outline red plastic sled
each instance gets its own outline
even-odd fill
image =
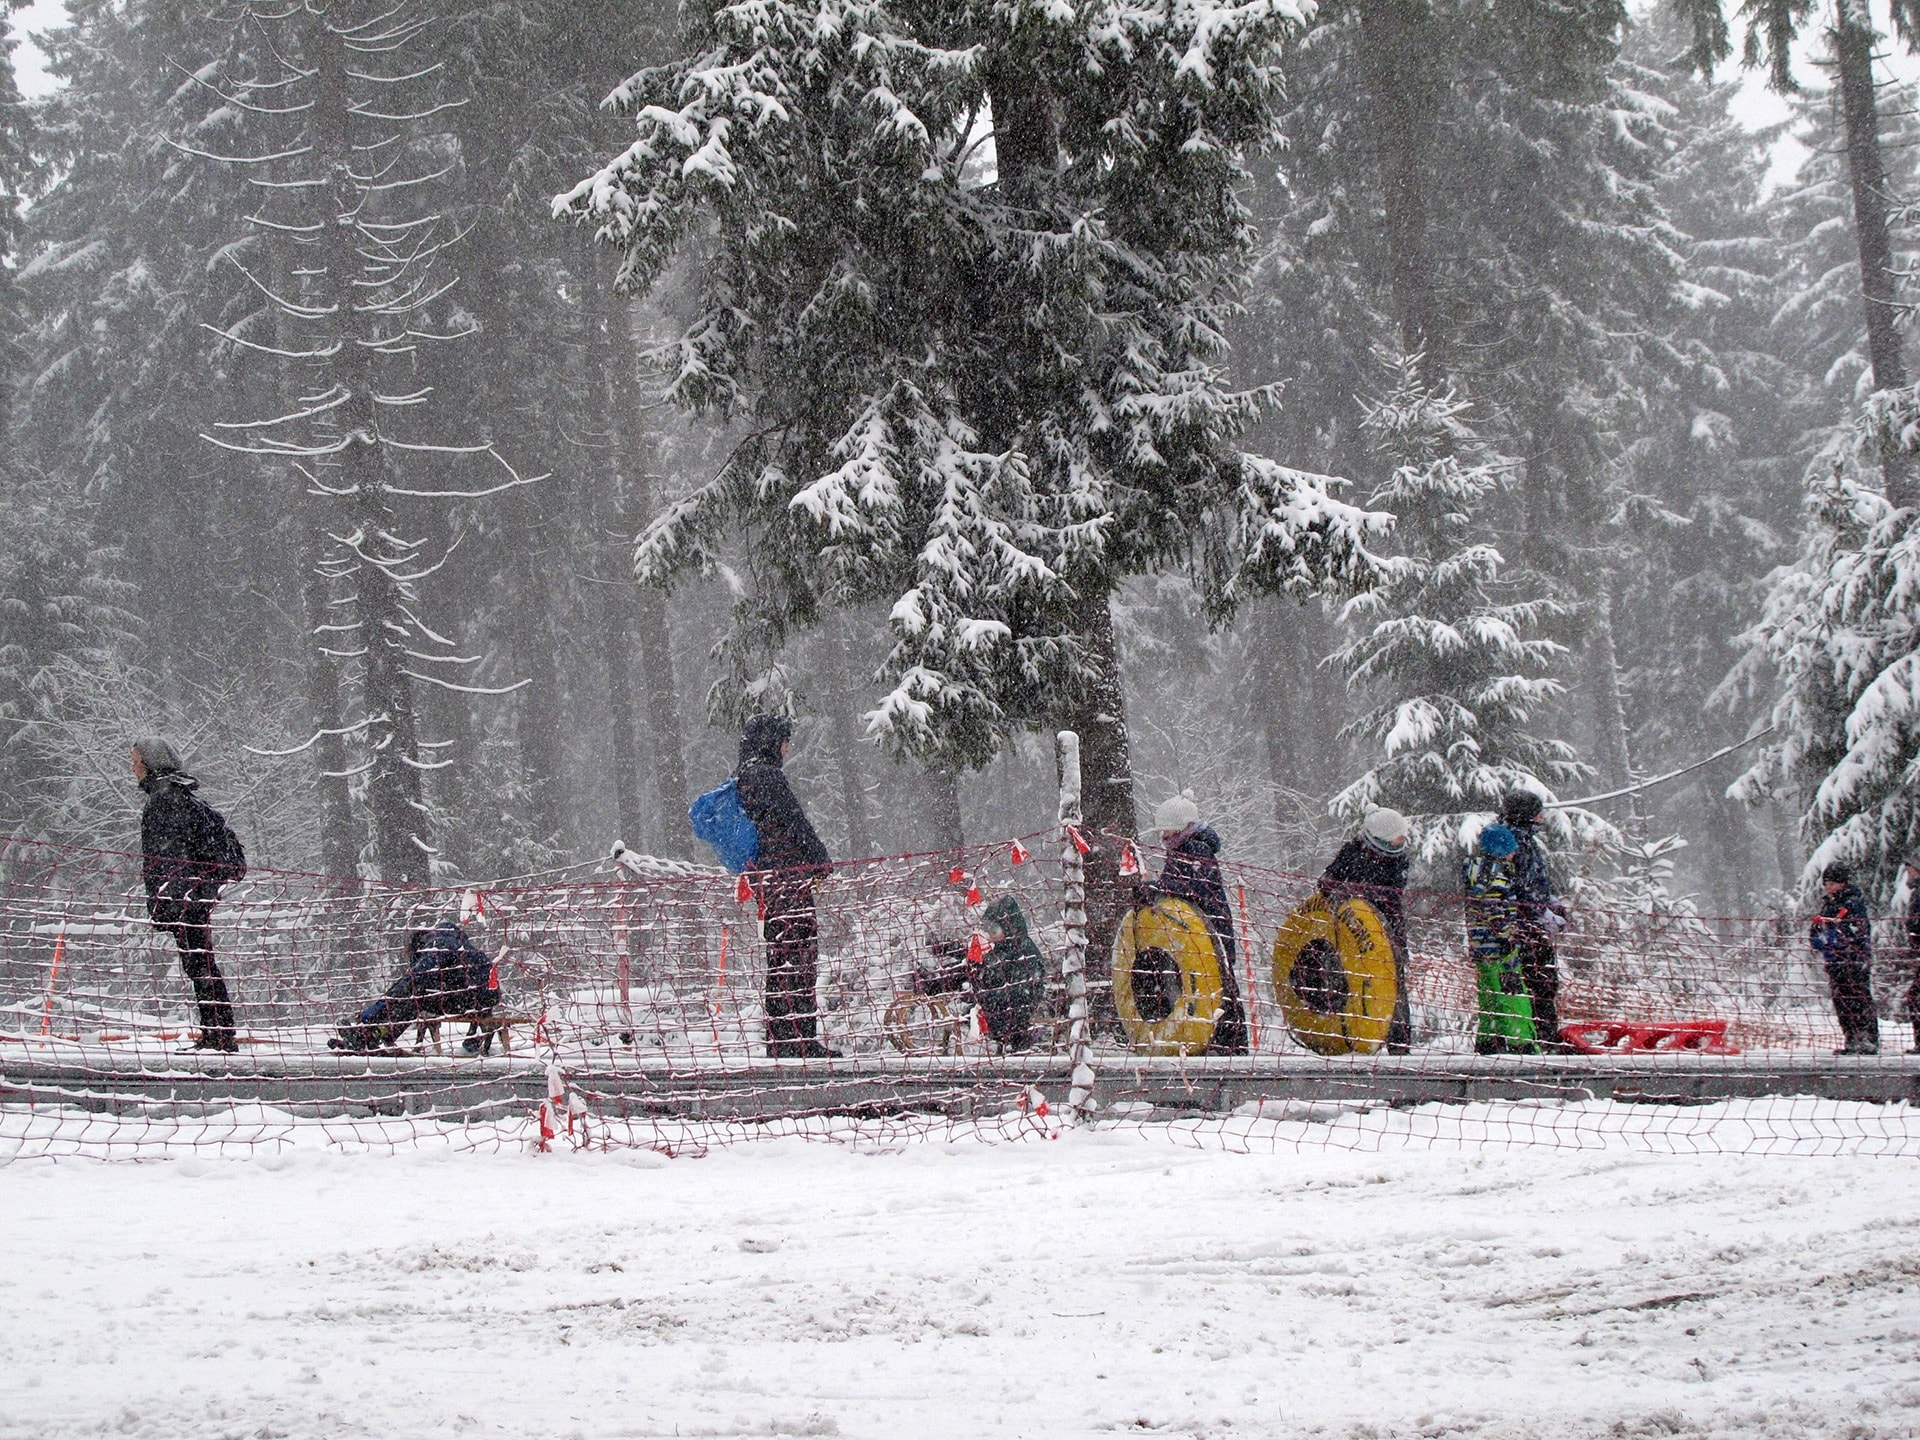
[[[1727,1022],[1724,1018],[1670,1023],[1570,1022],[1560,1025],[1561,1039],[1581,1054],[1686,1053],[1694,1054],[1737,1055],[1741,1050],[1726,1043]]]

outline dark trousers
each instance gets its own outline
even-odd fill
[[[1249,1039],[1245,1012],[1238,988],[1236,947],[1230,938],[1224,938],[1216,925],[1212,927],[1216,954],[1220,957],[1221,1008],[1208,1044],[1203,1053],[1213,1055],[1245,1055],[1249,1053]]]
[[[1555,949],[1551,938],[1544,928],[1525,922],[1515,926],[1515,938],[1522,979],[1530,999],[1536,1037],[1544,1050],[1563,1050],[1557,1006],[1559,979]]]
[[[773,1058],[799,1058],[818,1052],[818,1027],[816,990],[818,966],[818,925],[811,879],[797,882],[768,881],[764,889],[765,909],[763,932],[767,946],[767,967],[764,1006],[766,1017],[768,1055]]]
[[[1828,959],[1826,968],[1832,1001],[1848,1048],[1877,1047],[1879,1043],[1879,1027],[1872,994],[1870,959]]]
[[[1920,1051],[1920,962],[1916,962],[1914,973],[1910,982],[1906,998],[1906,1016],[1913,1029],[1916,1051]]]
[[[212,936],[211,911],[188,909],[181,920],[158,927],[172,935],[180,952],[183,971],[192,984],[197,1004],[202,1045],[230,1050],[235,1044],[235,1018],[228,988],[215,960]]]

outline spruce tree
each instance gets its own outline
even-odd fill
[[[1497,811],[1503,796],[1523,787],[1551,799],[1561,785],[1587,772],[1569,746],[1538,734],[1538,714],[1565,688],[1553,673],[1567,648],[1544,633],[1546,623],[1565,614],[1565,606],[1532,596],[1505,578],[1499,550],[1477,537],[1476,513],[1507,479],[1513,463],[1489,451],[1472,429],[1466,404],[1455,393],[1424,380],[1418,360],[1402,356],[1393,361],[1391,391],[1365,409],[1364,428],[1391,475],[1370,501],[1396,514],[1399,553],[1384,564],[1384,583],[1349,602],[1346,616],[1360,632],[1337,656],[1353,686],[1380,699],[1352,728],[1375,746],[1376,764],[1334,798],[1334,811],[1353,823],[1383,804],[1409,815],[1416,850],[1431,860],[1456,851],[1463,814]]]
[[[1297,27],[1292,10],[1271,4],[1153,7],[964,1],[832,8],[780,0],[748,10],[702,0],[687,7],[682,57],[634,76],[612,98],[636,123],[632,143],[557,203],[625,250],[622,284],[644,290],[692,243],[702,249],[698,313],[662,351],[669,399],[704,413],[741,419],[743,439],[714,478],[670,507],[640,538],[638,570],[655,581],[716,563],[725,535],[741,534],[757,584],[736,622],[736,652],[768,654],[830,606],[887,603],[895,642],[869,723],[891,743],[954,770],[983,764],[1010,730],[1063,724],[1081,731],[1089,829],[1130,834],[1135,816],[1110,596],[1123,577],[1168,562],[1190,565],[1216,614],[1258,594],[1365,583],[1370,518],[1310,476],[1236,447],[1264,397],[1230,390],[1221,371],[1222,328],[1249,239],[1243,156],[1273,140],[1279,46]],[[1094,863],[1095,950],[1118,908],[1112,849]]]

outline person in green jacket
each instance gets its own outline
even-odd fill
[[[1015,1051],[1023,1051],[1032,1045],[1033,1016],[1045,996],[1045,961],[1030,935],[1028,922],[1016,898],[1001,895],[989,903],[981,914],[986,936],[993,944],[984,957],[976,984],[990,1039]]]
[[[1483,828],[1463,867],[1468,945],[1478,972],[1478,1019],[1475,1048],[1477,1054],[1534,1054],[1539,1050],[1531,1002],[1523,977],[1519,949],[1520,908],[1513,897],[1514,878],[1513,859],[1519,847],[1518,838],[1502,823]]]

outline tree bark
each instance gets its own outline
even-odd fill
[[[1428,238],[1426,187],[1434,181],[1427,162],[1427,137],[1433,133],[1438,107],[1436,79],[1441,73],[1433,56],[1435,27],[1429,9],[1417,0],[1362,0],[1360,6],[1360,58],[1370,100],[1364,112],[1371,130],[1380,179],[1392,288],[1406,354],[1424,356],[1423,375],[1436,378],[1444,372],[1443,334]]]
[[[826,624],[830,671],[828,682],[833,691],[828,710],[829,726],[841,785],[846,822],[847,858],[866,858],[875,853],[866,800],[865,784],[859,761],[859,737],[849,698],[856,693],[843,624],[839,619],[830,619]]]
[[[1637,780],[1632,760],[1631,733],[1626,711],[1613,625],[1613,578],[1609,575],[1602,577],[1594,636],[1599,726],[1610,764],[1609,789],[1629,786]],[[1644,839],[1646,819],[1640,794],[1627,795],[1632,839]]]
[[[957,851],[965,846],[963,818],[957,775],[951,770],[937,765],[928,767],[924,774],[921,787],[927,802],[927,817],[935,849]]]
[[[615,579],[601,593],[601,633],[603,665],[607,673],[614,781],[621,840],[635,848],[646,846],[648,833],[639,788],[641,762],[636,739],[636,712],[631,673],[632,651],[630,620],[632,582]]]
[[[376,323],[359,310],[355,282],[360,270],[346,208],[360,193],[350,171],[354,154],[344,48],[326,15],[320,12],[303,25],[304,58],[314,71],[315,98],[311,121],[316,154],[332,181],[317,244],[324,272],[314,280],[346,334],[329,370],[347,394],[335,413],[344,446],[337,457],[359,546],[350,566],[355,587],[367,752],[366,793],[377,863],[383,880],[423,883],[430,879],[431,829],[424,804],[417,723],[405,651],[407,627],[401,584],[388,566],[402,563],[385,549],[399,527],[390,502],[387,455],[379,443],[372,368]]]
[[[1889,199],[1872,65],[1875,36],[1863,0],[1837,0],[1832,40],[1838,74],[1869,357],[1874,390],[1895,390],[1907,385],[1900,336],[1901,313],[1889,225]],[[1887,497],[1900,507],[1916,504],[1913,460],[1883,438],[1881,460]]]
[[[558,638],[550,619],[550,559],[541,546],[536,508],[524,501],[514,508],[518,513],[513,612],[517,670],[528,682],[518,693],[518,747],[522,771],[528,787],[531,816],[536,840],[566,848],[565,817],[569,812],[562,766],[562,716],[566,707],[558,656]]]
[[[1072,608],[1072,630],[1083,646],[1088,673],[1063,706],[1058,728],[1072,729],[1080,738],[1085,838],[1092,847],[1085,860],[1089,946],[1088,971],[1096,1018],[1103,1028],[1110,1028],[1113,1017],[1111,959],[1113,943],[1130,898],[1119,874],[1121,841],[1136,833],[1128,732],[1109,598],[1104,592],[1086,596]]]

